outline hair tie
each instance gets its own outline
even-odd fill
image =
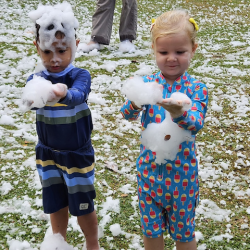
[[[151,22],[151,26],[150,30],[151,32],[155,24],[156,19],[154,18],[152,18]]]
[[[189,22],[193,24],[196,31],[200,30],[199,29],[199,27],[196,22],[192,17],[191,19],[190,17]]]

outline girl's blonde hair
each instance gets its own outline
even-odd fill
[[[190,17],[187,11],[185,10],[173,10],[164,13],[158,17],[152,25],[151,32],[151,37],[153,46],[154,45],[157,39],[161,37],[165,37],[169,35],[176,34],[182,31],[186,31],[191,40],[193,46],[195,45],[196,41],[196,35],[197,31],[194,25],[194,24],[189,21]]]

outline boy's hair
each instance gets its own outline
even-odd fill
[[[151,34],[152,44],[155,44],[156,40],[161,37],[165,37],[169,35],[176,34],[183,30],[186,31],[191,40],[193,46],[196,42],[196,36],[197,32],[195,26],[189,21],[190,17],[187,11],[185,10],[173,10],[164,13],[158,17],[153,25],[151,30]]]
[[[39,42],[39,31],[41,26],[40,25],[36,23],[35,26],[35,30],[36,30],[35,34],[35,38],[36,42]],[[61,30],[60,32],[59,30],[55,32],[55,37],[58,39],[62,39],[66,36],[65,35]],[[48,26],[47,29],[50,30],[54,28],[54,25],[52,24]],[[77,40],[77,36],[75,33],[75,37]]]
[[[49,5],[38,5],[38,9],[29,12],[29,16],[34,23],[35,29],[35,38],[37,43],[42,50],[50,48],[52,44],[60,39],[60,43],[75,47],[76,29],[80,26],[73,12],[71,5],[67,2],[63,2],[53,6]]]

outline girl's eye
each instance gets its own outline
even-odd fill
[[[167,55],[167,52],[163,51],[164,52],[158,52],[162,55]]]
[[[184,51],[178,51],[175,53],[180,54],[182,54],[186,52]]]
[[[44,52],[45,54],[49,54],[51,52],[49,50],[45,50]]]
[[[62,54],[66,52],[66,50],[59,50],[59,53]]]

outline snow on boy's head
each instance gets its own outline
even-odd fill
[[[55,43],[57,47],[63,47],[67,46],[72,48],[73,55],[76,49],[75,34],[77,28],[78,28],[79,24],[73,13],[71,5],[67,2],[63,2],[55,5],[56,6],[46,5],[39,5],[37,9],[29,12],[29,16],[35,24],[36,30],[36,41],[39,46],[42,50],[53,50],[53,46]]]

